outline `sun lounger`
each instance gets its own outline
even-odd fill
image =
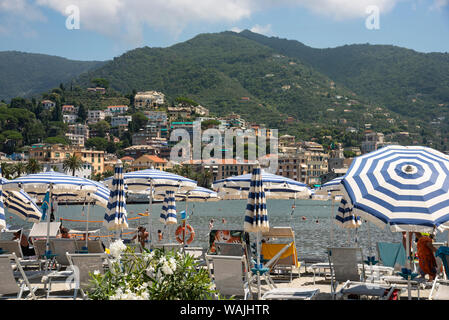
[[[299,262],[296,247],[294,231],[291,227],[271,227],[268,232],[263,232],[262,237],[267,240],[261,244],[261,253],[265,261],[266,260],[271,260],[278,252],[283,251],[281,255],[276,257],[276,261],[271,262],[270,273],[277,271],[282,272],[285,270],[289,270],[290,276],[290,281],[292,281],[293,272],[293,268],[299,268]]]
[[[205,257],[208,268],[209,274],[219,294],[225,296],[241,296],[246,300],[253,297],[249,280],[250,279],[246,257],[242,255],[243,256],[206,255]]]
[[[435,280],[428,298],[430,300],[449,300],[449,282],[448,280],[440,279],[435,279]]]
[[[36,287],[32,287],[27,276],[18,260],[17,256],[13,253],[9,254],[0,255],[0,294],[3,296],[14,294],[17,299],[21,299],[23,294],[26,289],[30,291],[29,295],[32,299],[36,299],[35,292],[37,288]],[[19,271],[20,275],[19,277],[15,276],[12,261],[16,266]],[[19,282],[16,281],[16,278],[20,278],[18,280]]]
[[[104,253],[94,254],[73,254],[67,253],[67,257],[69,261],[71,267],[74,272],[74,277],[75,287],[74,292],[73,299],[76,299],[79,290],[81,294],[83,299],[87,299],[87,291],[92,287],[91,278],[91,274],[97,271],[103,274],[105,270],[105,265],[109,264],[108,256]]]
[[[398,243],[378,242],[376,245],[379,259],[379,263],[383,266],[394,268],[396,270],[400,270],[401,266],[405,266],[406,260],[406,253],[402,243]]]
[[[75,239],[66,239],[60,238],[58,239],[50,239],[50,242],[53,248],[52,253],[56,255],[55,259],[58,265],[58,269],[60,269],[69,266],[69,262],[66,253],[76,253],[78,250],[77,245],[76,247]]]
[[[314,300],[321,291],[318,289],[296,288],[276,288],[268,291],[263,294],[262,299],[265,300]]]
[[[23,255],[22,249],[18,240],[0,240],[0,247],[5,253],[10,254],[15,253],[16,256],[23,267],[30,267],[35,266],[39,268],[40,269],[42,265],[42,260],[36,258],[31,256],[27,257]]]
[[[363,262],[363,253],[361,248],[328,248],[329,265],[331,265],[331,292],[334,298],[339,298],[353,296],[366,296],[375,297],[380,299],[384,299],[386,290],[390,293],[390,297],[395,287],[394,285],[366,282],[365,269]],[[336,290],[340,282],[344,284],[338,292]],[[359,266],[361,266],[361,271],[360,273]]]

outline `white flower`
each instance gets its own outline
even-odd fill
[[[115,258],[120,258],[122,252],[126,250],[127,247],[126,246],[121,239],[120,239],[116,241],[112,243],[111,243],[109,248],[111,255]]]
[[[94,270],[93,274],[95,275],[99,275],[100,273],[100,271],[98,270]]]
[[[173,270],[172,269],[168,263],[164,263],[161,269],[164,274],[169,275],[173,274]]]

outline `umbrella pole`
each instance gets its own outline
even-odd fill
[[[90,208],[90,201],[88,198],[87,214],[86,225],[86,229],[85,242],[86,240],[85,246],[85,250],[89,249],[88,248],[88,230],[89,224]],[[90,196],[90,194],[87,195]]]
[[[332,247],[333,245],[333,225],[334,209],[334,197],[335,196],[331,195],[331,202],[332,200],[331,208],[330,231],[330,245],[328,246]]]
[[[410,242],[409,244],[410,236],[410,232],[407,231],[406,234],[406,242],[407,262],[406,260],[407,272],[410,270],[411,270],[410,259],[411,258],[409,253],[410,247]],[[408,299],[411,300],[411,284],[410,279],[411,275],[409,273],[407,276],[408,295]]]
[[[185,231],[186,223],[188,215],[188,193],[186,196],[185,215],[185,219],[183,219],[183,251],[185,248]]]
[[[256,267],[257,273],[258,293],[258,300],[262,299],[261,298],[261,291],[260,272],[260,239],[261,233],[259,230],[257,233],[256,247],[257,249],[257,258],[256,256],[257,264],[257,269]]]
[[[149,200],[148,219],[148,228],[149,238],[150,248],[148,249],[151,249],[152,243],[152,238],[151,221],[151,217],[153,198],[153,182],[154,181],[150,180],[150,187]]]
[[[46,247],[46,253],[50,253],[50,243],[49,243],[50,227],[51,212],[52,204],[52,190],[53,186],[54,185],[50,184],[49,191],[49,203],[47,215],[47,228]]]

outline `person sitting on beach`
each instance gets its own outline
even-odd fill
[[[14,236],[12,240],[19,240],[23,255],[26,256],[31,256],[35,255],[35,253],[34,249],[33,249],[28,246],[30,245],[28,240],[26,236],[24,234],[23,236],[22,230],[19,230],[13,234]]]
[[[142,248],[145,248],[145,244],[148,240],[149,236],[149,234],[143,226],[140,226],[139,225],[137,234],[131,239],[134,240],[137,238],[139,243],[141,244]]]
[[[163,237],[162,231],[160,230],[158,230],[158,240],[159,242],[162,241]]]
[[[60,235],[59,233],[58,238],[63,238],[70,239],[71,237],[70,233],[69,235],[69,230],[67,228],[63,227],[61,227],[60,230]]]
[[[437,273],[437,265],[434,253],[438,250],[432,244],[433,241],[431,237],[417,232],[415,236],[417,240],[417,254],[419,261],[420,272],[423,277],[427,274],[429,275],[429,281],[433,281]]]

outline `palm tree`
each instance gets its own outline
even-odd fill
[[[20,177],[23,173],[26,173],[26,164],[23,162],[17,162],[17,163],[13,165],[12,169],[13,171],[16,175],[16,177]]]
[[[11,164],[5,163],[7,162],[2,162],[1,165],[1,169],[2,177],[4,177],[6,179],[10,179],[12,174],[12,171]]]
[[[73,155],[69,157],[63,161],[63,167],[64,171],[68,171],[71,170],[72,174],[72,176],[76,176],[75,175],[76,170],[81,169],[83,165],[83,160],[82,162],[81,158],[74,154]]]
[[[41,170],[42,172],[42,167],[40,163],[35,159],[29,159],[27,164],[26,165],[26,171],[27,173],[32,174],[39,173]]]

